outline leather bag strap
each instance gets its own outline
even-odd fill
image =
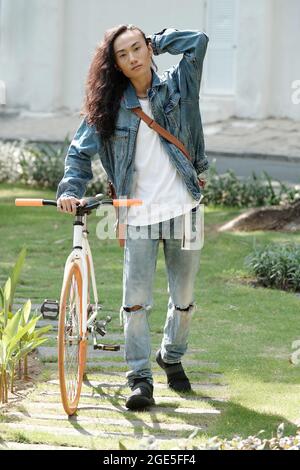
[[[158,123],[145,113],[144,113],[140,107],[132,108],[132,111],[146,123],[150,128],[154,130],[167,140],[178,147],[188,160],[192,161],[191,157],[183,144],[174,136],[161,126]],[[125,231],[126,229],[124,224],[119,223],[118,219],[117,230],[117,238],[118,236],[120,246],[124,248],[125,238]]]
[[[145,113],[144,113],[140,107],[135,107],[137,108],[132,108],[132,111],[144,121],[149,127],[157,132],[163,137],[170,142],[178,147],[186,157],[187,158],[191,161],[193,161],[192,160],[184,145],[174,136],[161,126],[158,123]]]

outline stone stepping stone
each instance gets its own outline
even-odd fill
[[[118,341],[121,343],[124,343],[124,336],[123,331],[118,332],[114,332],[109,329],[107,334],[104,338],[107,342]],[[58,330],[58,322],[56,321],[46,320],[42,319],[37,323],[37,327],[42,327],[50,325],[52,326],[52,331],[49,331],[49,335],[54,332]],[[160,342],[162,338],[163,334],[163,332],[157,333],[152,332],[151,335],[151,340],[156,339]],[[188,350],[189,353],[196,353],[207,352],[205,349],[197,348],[190,347]],[[100,339],[100,334],[99,337]]]
[[[182,397],[180,395],[172,397],[166,396],[157,397],[154,392],[154,396],[156,404],[171,403],[177,404],[182,401],[183,402],[189,401],[190,402],[212,401],[219,402],[224,402],[228,401],[228,398],[221,397],[199,396],[200,397],[191,396]],[[118,397],[114,394],[108,393],[88,393],[82,392],[81,395],[82,398],[95,399],[109,399],[111,398],[116,399],[116,398],[120,399],[124,399],[127,397],[124,395],[118,394]],[[60,392],[56,391],[43,391],[39,393],[41,396],[58,397],[58,401],[60,404]],[[79,408],[83,407],[83,409],[85,405],[83,402]]]
[[[124,419],[120,420],[111,418],[98,418],[83,416],[79,416],[69,417],[65,414],[61,415],[54,414],[38,413],[24,414],[20,412],[15,412],[10,414],[11,417],[15,417],[27,420],[50,420],[67,422],[92,424],[96,424],[110,426],[117,426],[129,428],[135,428],[138,426],[142,426],[152,431],[160,430],[173,431],[193,431],[196,427],[193,425],[182,423],[167,423],[147,422],[140,420],[130,420]]]
[[[122,355],[122,351],[111,352],[105,351],[94,350],[92,346],[88,346],[88,356],[89,358],[93,358],[98,357],[100,362],[101,361],[106,357],[108,357],[108,353],[112,356],[117,357],[121,355]],[[54,358],[52,357],[57,357],[57,347],[41,346],[37,349],[42,359],[49,357]]]
[[[125,383],[109,383],[94,381],[84,381],[83,384],[85,386],[99,388],[97,387],[104,388],[111,388],[128,389],[128,385]],[[200,390],[204,388],[210,389],[213,388],[224,388],[229,386],[227,384],[211,383],[204,383],[198,384],[200,383],[196,384],[192,384],[192,388],[195,390]],[[155,388],[158,389],[167,390],[168,386],[165,384],[159,383],[155,383]],[[59,381],[55,379],[56,380],[51,380],[46,383],[48,384],[55,385],[59,385]]]
[[[148,414],[153,415],[151,414],[157,415],[157,413],[169,413],[184,414],[203,415],[220,414],[221,412],[216,409],[197,408],[171,407],[163,407],[153,406],[148,410]],[[112,411],[120,413],[128,412],[128,410],[125,406],[121,405],[115,406],[110,404],[104,405],[94,405],[84,404],[83,406],[79,406],[78,410],[93,410]],[[62,404],[51,403],[37,402],[26,403],[26,408],[25,417],[28,410],[33,409],[34,411],[38,408],[39,410],[44,409],[49,411],[50,410],[61,411]]]
[[[41,304],[39,304],[31,303],[31,309],[32,311],[37,310],[39,311],[41,306]],[[15,304],[14,302],[13,307],[13,311],[17,310],[23,307],[23,306],[25,302],[24,300],[24,303],[20,304]],[[27,298],[26,301],[28,300]]]
[[[92,361],[88,360],[98,358],[100,367],[107,367],[107,365],[119,366],[123,367],[128,365],[123,361],[108,362],[104,359],[107,357],[115,357],[122,358],[122,351],[110,352],[94,350],[92,346],[89,346],[88,351],[88,355],[87,364],[89,364],[98,361]],[[57,348],[55,347],[40,346],[38,349],[39,354],[43,362],[47,362],[46,359],[52,358],[57,358]],[[186,366],[210,366],[215,367],[219,364],[215,362],[205,361],[194,359],[183,359],[182,363]]]
[[[112,372],[102,371],[101,368],[101,363],[97,362],[93,362],[91,363],[87,363],[87,365],[85,371],[85,375],[91,374],[90,375],[94,374],[98,375],[100,375],[96,373],[99,372],[104,378],[107,377],[119,377],[120,379],[124,379],[124,372]],[[219,373],[213,373],[209,371],[188,370],[189,377],[191,374],[195,374],[203,376],[209,378],[222,378],[224,374],[217,372]],[[155,374],[156,379],[158,376],[165,379],[166,376],[162,370],[158,368],[154,370]],[[162,372],[159,375],[158,372]],[[98,368],[98,370],[95,369]]]
[[[219,402],[223,403],[228,401],[229,399],[228,398],[220,397],[221,398],[207,396],[191,397],[186,397],[186,399],[179,397],[181,396],[175,397],[171,397],[165,396],[163,397],[155,397],[155,401],[157,405],[168,403],[172,404],[170,403],[178,404],[178,402],[183,402],[183,403],[187,400],[191,402],[202,402],[200,401],[208,402],[212,401],[213,402]]]
[[[26,444],[10,441],[3,441],[0,445],[0,450],[54,450],[89,450],[84,448],[79,447],[57,446],[46,445],[42,444]]]
[[[219,378],[223,377],[223,374],[219,372],[213,373],[209,371],[197,371],[193,370],[195,371],[189,371],[189,373],[194,373],[205,376],[206,377],[211,377],[211,378],[215,377]],[[106,371],[101,371],[100,375],[103,376],[103,378],[108,377],[119,377],[122,381],[124,378],[124,372],[117,372],[119,371],[113,372],[109,371],[105,370]],[[162,377],[165,381],[166,377],[165,374],[159,367],[155,373],[155,378]],[[90,375],[94,375],[95,372],[91,372]],[[96,373],[96,375],[99,375],[99,374]],[[94,364],[98,364],[97,362]]]
[[[104,361],[100,362],[100,361],[96,364],[99,364],[100,367],[104,369],[110,369],[115,367],[125,372],[127,368],[127,366],[124,362],[116,361]],[[47,366],[47,368],[54,369],[58,369],[57,358],[55,358],[55,362],[52,361],[48,362],[47,362],[46,358],[42,358],[43,362],[45,362]],[[51,355],[50,358],[51,360]]]
[[[95,350],[94,351],[93,346],[89,346],[88,349],[88,357],[93,358],[97,357],[99,360],[98,364],[104,359],[108,357],[110,358],[114,357],[118,357],[122,362],[124,358],[124,347],[122,344],[121,347],[119,351],[105,351]],[[56,346],[41,346],[37,349],[42,357],[52,357],[57,356],[58,352],[58,351]]]
[[[28,297],[23,298],[21,297],[14,297],[14,301],[17,303],[23,303],[27,301],[28,299]],[[37,299],[37,297],[33,297],[31,296],[30,298],[31,302],[35,299]],[[36,305],[41,305],[41,303],[40,303]]]
[[[109,431],[89,430],[83,429],[81,426],[79,429],[62,427],[56,426],[45,426],[36,424],[16,423],[2,423],[2,430],[8,429],[16,431],[16,430],[20,430],[24,432],[29,431],[36,433],[43,433],[52,434],[56,436],[64,435],[65,436],[77,436],[75,437],[83,436],[105,438],[120,437],[133,438],[144,438],[149,436],[145,434],[144,430],[140,431],[136,431],[136,429],[130,430],[127,432],[115,432]],[[158,442],[163,441],[171,441],[175,439],[170,439],[169,435],[163,436],[155,436],[155,440]],[[197,426],[198,430],[204,430],[204,426],[201,427]],[[181,438],[177,433],[177,436],[183,441],[188,439]],[[177,432],[173,430],[173,435]],[[197,428],[193,426],[193,430]],[[180,429],[178,429],[178,430],[180,434]],[[66,420],[66,416],[64,419]]]
[[[97,361],[96,363],[92,363],[92,367],[99,367],[99,372],[100,370],[102,374],[102,369],[118,368],[123,373],[127,371],[127,365],[125,362],[115,361]],[[55,362],[48,362],[44,360],[47,364],[47,368],[52,369],[58,369],[57,358]],[[204,362],[202,361],[198,361],[197,364],[198,367],[205,366],[214,367],[213,363]],[[158,365],[154,364],[152,366],[152,371],[157,373],[158,371],[161,372],[162,370]],[[199,373],[198,370],[189,370],[188,373]],[[192,365],[188,362],[185,362],[184,365],[188,366]],[[88,368],[86,373],[93,373],[93,371],[88,372]],[[91,364],[88,362],[87,367]],[[205,372],[202,373],[205,374]]]

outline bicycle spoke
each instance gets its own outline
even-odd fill
[[[64,361],[67,395],[70,403],[74,402],[77,394],[79,375],[79,354],[80,340],[81,342],[79,321],[80,311],[80,300],[75,276],[73,274],[70,286],[68,306],[66,306],[65,325],[65,352]]]

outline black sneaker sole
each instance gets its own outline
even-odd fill
[[[172,385],[172,383],[169,383],[169,379],[167,371],[167,367],[165,367],[165,365],[161,356],[161,353],[159,349],[156,354],[156,361],[159,366],[164,370],[167,376],[168,383],[168,387],[172,390],[179,393],[188,393],[192,391],[191,385],[188,379],[187,380],[187,381],[180,384],[175,385],[177,386]]]
[[[149,407],[155,405],[155,401],[154,398],[148,398],[144,396],[131,396],[133,397],[129,397],[127,401],[125,406],[129,409],[132,410],[141,410]]]

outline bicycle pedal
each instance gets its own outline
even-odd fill
[[[119,351],[120,349],[120,345],[107,344],[103,344],[99,343],[95,345],[94,346],[94,350],[98,350],[97,349],[105,351]]]
[[[105,336],[106,332],[107,333],[105,328],[106,322],[102,320],[103,321],[96,321],[95,324],[95,328],[96,332],[102,336]]]
[[[57,300],[53,300],[45,299],[45,300],[42,304],[40,310],[44,319],[55,320],[58,318],[59,312],[59,303]]]

